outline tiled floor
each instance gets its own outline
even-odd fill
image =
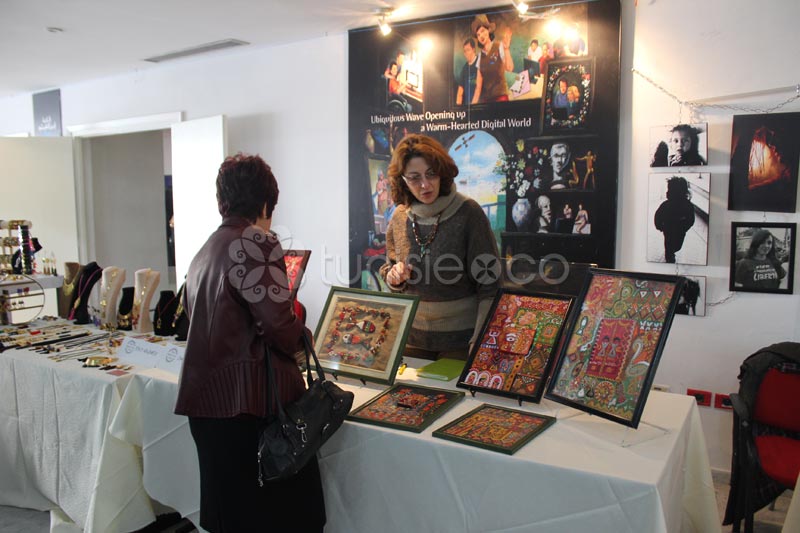
[[[49,513],[11,507],[0,506],[0,533],[46,533],[49,529],[50,520]],[[755,533],[781,533],[782,525],[793,493],[787,491],[776,500],[774,512],[766,508],[756,514],[754,526]],[[728,475],[715,473],[714,479],[720,522],[723,516],[728,494]],[[191,528],[191,524],[184,520],[178,524],[170,524],[167,528],[149,527],[142,533],[188,533],[196,530]],[[723,527],[723,532],[730,532],[730,526]]]

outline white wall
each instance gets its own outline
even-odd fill
[[[317,322],[330,282],[346,283],[347,263],[347,35],[337,35],[273,48],[252,50],[166,65],[131,74],[61,88],[63,123],[72,125],[182,110],[187,120],[224,113],[228,118],[229,150],[259,153],[273,166],[282,192],[274,218],[277,231],[294,239],[290,247],[313,249],[307,282],[299,296],[308,307],[311,326]],[[634,64],[684,99],[766,89],[796,83],[785,59],[799,55],[793,22],[799,18],[798,3],[772,2],[755,7],[749,0],[675,0],[660,2],[623,0],[621,137],[617,265],[621,269],[674,273],[674,267],[646,262],[648,127],[678,121],[677,105],[629,71]],[[733,299],[708,309],[706,318],[677,317],[655,380],[682,394],[687,386],[721,392],[736,390],[739,363],[755,349],[779,340],[799,339],[798,296],[738,294]],[[763,219],[763,214],[726,211],[731,114],[725,111],[698,117],[709,122],[710,167],[712,182],[709,267],[684,267],[679,271],[708,277],[709,302],[728,298],[727,284],[730,220]],[[703,408],[701,412],[713,467],[728,469],[730,458],[730,413]],[[0,134],[32,130],[30,107],[30,94],[0,101]],[[767,220],[797,220],[797,215],[767,214]],[[782,100],[790,94],[767,96],[770,102]]]

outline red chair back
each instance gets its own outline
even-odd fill
[[[782,372],[775,368],[770,368],[764,376],[759,388],[756,400],[754,419],[760,423],[793,431],[800,431],[800,373]]]

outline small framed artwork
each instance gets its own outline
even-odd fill
[[[647,261],[653,262],[706,265],[707,261],[710,197],[710,173],[664,173],[650,174],[649,183],[647,250]]]
[[[572,302],[571,297],[552,294],[534,294],[503,289],[496,295],[478,340],[473,347],[463,371],[457,383],[457,387],[539,403],[544,388]]]
[[[708,126],[706,122],[697,124],[682,124],[651,127],[650,134],[650,152],[651,156],[650,167],[659,168],[698,166],[707,165],[707,134]]]
[[[734,291],[788,294],[793,294],[794,263],[796,231],[797,223],[737,222],[733,222],[731,233],[731,253],[729,290]]]
[[[394,210],[395,206],[391,196],[391,187],[388,176],[388,171],[389,157],[383,155],[369,154],[366,158],[368,172],[370,183],[371,210],[373,214],[374,230],[374,235],[380,235],[385,233]],[[372,238],[369,244],[372,246]]]
[[[289,299],[295,299],[300,286],[311,254],[311,250],[284,250],[284,260],[286,267],[290,294]]]
[[[685,281],[684,277],[592,269],[579,299],[580,311],[573,314],[546,394],[547,398],[580,410],[635,428],[637,427],[658,365]]]
[[[584,57],[580,58],[550,61],[547,65],[547,72],[545,78],[544,96],[542,100],[542,132],[557,130],[579,130],[586,129],[590,116],[594,91],[594,75],[595,61],[594,57]]]
[[[347,418],[354,421],[383,426],[419,433],[425,429],[464,397],[464,392],[425,387],[403,383],[395,385],[351,412]]]
[[[486,404],[482,404],[475,409],[438,429],[433,432],[432,436],[510,455],[514,454],[522,447],[549,427],[555,422],[555,418],[519,410]]]
[[[408,333],[416,312],[418,297],[409,295],[377,292],[332,286],[315,333],[315,348],[323,369],[338,374],[386,384],[393,384],[401,359]]]
[[[795,212],[798,180],[798,163],[800,159],[800,145],[797,141],[800,136],[800,112],[751,115],[737,115],[733,117],[728,210],[740,210],[782,212]]]
[[[706,276],[693,276],[685,275],[686,281],[683,290],[680,295],[676,309],[676,314],[700,317],[705,316],[706,290]]]

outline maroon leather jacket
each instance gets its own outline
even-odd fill
[[[282,403],[288,403],[298,398],[305,389],[305,383],[292,355],[302,349],[303,324],[295,315],[293,301],[288,299],[288,285],[282,247],[274,235],[266,234],[244,218],[228,216],[210,237],[192,261],[187,276],[184,294],[185,306],[190,322],[186,352],[181,374],[175,413],[195,417],[227,418],[246,413],[264,418],[268,414],[267,403],[272,394],[268,392],[265,361],[265,345],[270,347],[272,364]]]

